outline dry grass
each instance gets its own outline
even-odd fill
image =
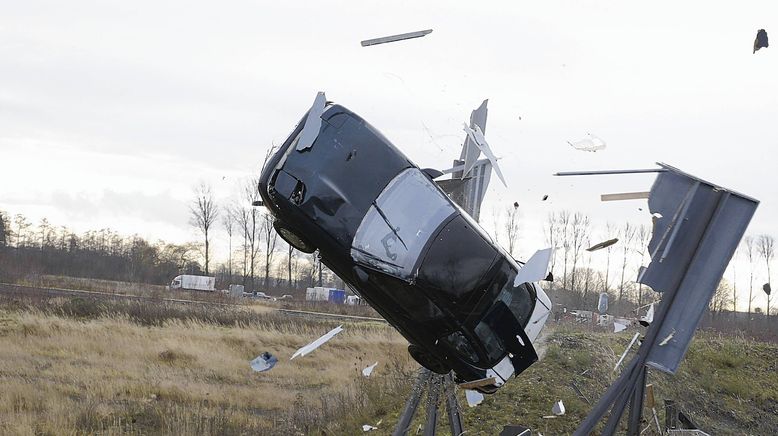
[[[293,323],[277,315],[251,313],[251,317],[232,323],[214,322],[195,313],[188,317],[157,317],[157,323],[142,323],[118,306],[105,306],[84,316],[53,310],[51,302],[38,308],[31,305],[0,305],[0,434],[241,434],[297,434],[324,431],[330,434],[359,433],[356,424],[363,416],[380,416],[404,398],[396,392],[407,388],[408,373],[414,366],[405,353],[406,341],[391,328],[380,324],[346,324],[342,333],[307,357],[287,360],[296,349],[337,325],[332,322],[295,319]],[[264,373],[253,373],[248,362],[265,350],[280,358],[276,368]],[[364,380],[358,372],[373,361],[381,362],[373,377]]]

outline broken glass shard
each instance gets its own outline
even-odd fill
[[[252,369],[257,372],[263,372],[272,369],[278,361],[277,358],[268,352],[264,352],[253,360],[250,363]]]
[[[299,356],[304,356],[310,353],[331,339],[343,330],[342,326],[338,326],[316,340],[307,345],[304,346],[297,350],[290,359],[291,360]]]

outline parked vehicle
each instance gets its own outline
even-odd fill
[[[172,280],[169,288],[172,289],[195,290],[202,291],[208,291],[212,292],[215,291],[215,278],[213,277],[192,275],[179,275]]]
[[[458,381],[487,381],[476,389],[488,393],[493,392],[513,375],[520,373],[538,359],[532,343],[538,336],[550,312],[551,302],[540,287],[533,283],[513,284],[520,265],[483,231],[479,225],[438,187],[428,172],[421,170],[370,124],[343,106],[327,103],[320,116],[305,116],[264,168],[258,186],[264,204],[275,217],[274,227],[282,238],[300,251],[310,253],[318,249],[323,263],[354,289],[410,342],[408,353],[422,365],[437,373],[445,374],[453,370]],[[300,144],[307,123],[313,126],[315,137]]]

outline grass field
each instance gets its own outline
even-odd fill
[[[97,300],[81,298],[0,298],[0,434],[210,434],[214,435],[251,434],[362,434],[361,425],[383,422],[373,434],[390,434],[416,375],[417,365],[407,356],[405,340],[385,323],[344,323],[344,332],[308,356],[288,361],[294,351],[339,324],[334,321],[289,317],[259,305],[231,306],[187,305],[154,301]],[[458,392],[468,435],[495,435],[507,424],[524,424],[545,435],[570,434],[616,375],[611,370],[634,331],[617,334],[582,330],[573,326],[549,326],[543,359],[475,408],[467,408],[462,392]],[[648,381],[655,384],[660,422],[664,422],[661,399],[674,399],[710,434],[778,434],[778,345],[700,331],[676,377],[650,371]],[[265,350],[277,355],[280,363],[268,373],[254,373],[248,362]],[[550,420],[552,403],[562,399],[568,414]],[[361,377],[360,369],[376,361],[380,362],[372,378]],[[425,417],[422,406],[413,424],[414,431]],[[643,434],[657,434],[652,428]]]
[[[344,324],[344,331],[311,355],[288,361],[294,350],[338,325],[332,322],[299,319],[238,309],[222,309],[218,317],[195,308],[167,305],[138,309],[144,302],[98,302],[76,299],[50,301],[5,301],[0,308],[0,434],[281,434],[302,434],[323,430],[330,434],[349,434],[364,417],[380,416],[403,401],[396,393],[409,388],[408,373],[415,368],[407,356],[405,340],[383,323]],[[276,368],[264,373],[253,373],[248,362],[265,350],[280,358]],[[359,374],[362,368],[375,361],[381,361],[372,378],[366,379]]]

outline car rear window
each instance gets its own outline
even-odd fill
[[[357,230],[352,245],[351,254],[355,261],[366,264],[399,278],[407,279],[413,276],[413,269],[425,244],[443,221],[455,212],[453,205],[425,175],[417,168],[409,168],[396,176],[381,193],[368,211]]]

